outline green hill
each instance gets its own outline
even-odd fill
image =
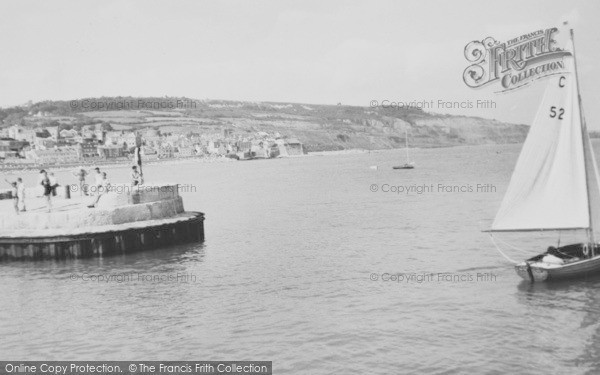
[[[529,128],[524,125],[510,124],[482,118],[444,115],[429,113],[416,108],[404,109],[391,109],[336,105],[319,105],[291,103],[226,101],[222,100],[198,100],[168,97],[160,98],[116,97],[80,99],[75,101],[48,101],[0,110],[0,119],[5,127],[19,122],[26,126],[51,126],[59,123],[71,128],[94,123],[106,123],[118,130],[156,128],[163,132],[204,132],[215,133],[227,128],[239,134],[262,132],[297,138],[304,143],[307,150],[312,151],[354,149],[383,149],[404,147],[405,131],[408,131],[411,147],[438,147],[464,145],[508,143],[518,143],[523,141]]]

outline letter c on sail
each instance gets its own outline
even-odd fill
[[[559,80],[559,87],[562,87],[560,88],[564,87],[563,80],[567,79],[563,76],[561,76]]]

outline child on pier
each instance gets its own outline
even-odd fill
[[[11,182],[6,179],[4,180],[11,185],[11,198],[13,201],[14,208],[17,215],[19,214],[18,199],[18,195],[17,182]]]
[[[25,186],[21,178],[19,177],[16,182],[11,182],[6,179],[5,180],[11,187],[11,196],[13,200],[15,212],[17,213],[26,211],[25,200],[24,201],[25,195]]]
[[[87,195],[86,177],[88,173],[83,167],[81,167],[76,171],[72,173],[78,178],[78,184],[79,195],[82,196]]]

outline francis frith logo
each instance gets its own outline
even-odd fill
[[[505,42],[499,42],[492,37],[488,37],[480,41],[473,41],[466,45],[464,52],[465,57],[471,65],[466,68],[463,74],[463,79],[466,85],[472,88],[479,88],[496,82],[501,86],[500,92],[507,91],[522,87],[540,78],[565,72],[565,64],[562,58],[572,55],[570,51],[559,48],[553,36],[558,33],[558,28],[549,28],[544,30],[542,29],[511,39]]]

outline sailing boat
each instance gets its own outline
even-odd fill
[[[524,144],[500,208],[489,232],[566,231],[584,231],[587,237],[584,242],[564,246],[550,247],[543,253],[516,264],[516,272],[523,278],[532,282],[587,276],[600,273],[600,245],[596,242],[594,230],[600,226],[600,181],[590,139],[584,119],[579,87],[572,29],[571,39],[567,48],[572,53],[564,58],[568,72],[547,78],[548,85],[537,114]]]
[[[405,132],[405,141],[406,159],[406,163],[403,165],[397,166],[393,166],[393,169],[414,169],[414,163],[410,162],[409,156],[408,139],[408,134],[406,129]]]

